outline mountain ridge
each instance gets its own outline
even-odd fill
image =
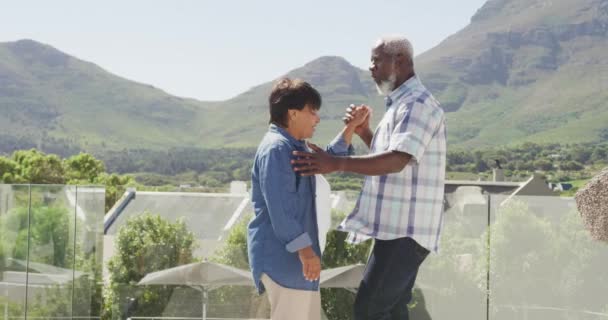
[[[575,2],[564,0],[489,0],[473,16],[469,25],[447,38],[434,48],[415,58],[415,67],[423,82],[438,99],[447,113],[449,142],[452,147],[469,148],[521,143],[526,141],[571,143],[608,141],[608,106],[608,57],[604,53],[608,48],[608,0],[582,0]],[[157,88],[115,76],[95,64],[77,59],[49,46],[30,40],[0,43],[0,110],[5,116],[0,121],[0,152],[9,152],[18,146],[31,145],[45,149],[60,146],[70,152],[81,150],[98,152],[135,148],[164,149],[183,146],[203,148],[256,146],[265,131],[268,120],[267,97],[275,79],[259,84],[232,98],[222,101],[206,102],[172,96]],[[374,121],[380,119],[382,101],[368,72],[354,66],[341,56],[322,56],[284,74],[290,77],[300,77],[314,85],[322,94],[321,122],[314,140],[321,143],[330,140],[340,126],[345,107],[351,103],[365,103],[376,107]]]

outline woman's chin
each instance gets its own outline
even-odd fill
[[[310,133],[306,139],[309,139],[313,138],[313,137],[315,133],[315,129],[313,128]]]

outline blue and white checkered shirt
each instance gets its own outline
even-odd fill
[[[409,154],[413,158],[401,172],[380,176],[366,176],[360,196],[353,211],[341,224],[338,229],[352,232],[348,239],[352,242],[358,242],[371,237],[383,240],[390,240],[405,237],[410,237],[429,250],[437,252],[443,221],[443,207],[446,158],[446,134],[444,113],[438,102],[415,75],[386,97],[387,109],[374,134],[371,146],[371,154],[392,150]]]

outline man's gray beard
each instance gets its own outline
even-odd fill
[[[376,84],[377,92],[378,90],[379,95],[388,96],[395,88],[396,76],[393,72],[393,74],[391,74],[388,80],[383,81],[379,84]]]

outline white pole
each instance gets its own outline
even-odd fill
[[[207,310],[207,290],[204,288],[203,287],[202,293],[203,297],[202,298],[202,308],[203,318],[201,319],[206,320],[207,318],[207,314],[206,316]]]
[[[8,320],[8,285],[5,284],[5,296],[4,313],[4,319],[7,320]]]

